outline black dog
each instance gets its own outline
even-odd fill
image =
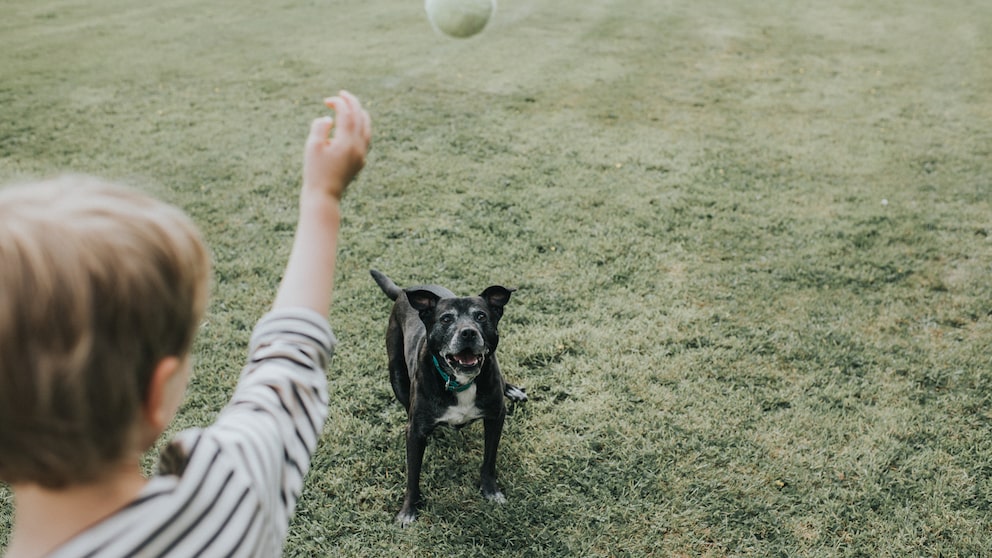
[[[435,285],[429,285],[400,289],[390,278],[372,269],[371,274],[384,293],[395,302],[387,325],[386,342],[390,380],[395,396],[406,408],[408,415],[406,434],[407,487],[404,503],[396,518],[398,524],[405,526],[416,520],[418,508],[422,501],[419,481],[428,437],[439,424],[459,428],[478,419],[484,420],[484,456],[481,468],[481,491],[487,499],[500,503],[507,501],[496,484],[496,455],[506,413],[504,397],[517,401],[527,400],[522,389],[504,382],[495,355],[498,339],[497,325],[513,290],[498,286],[487,287],[478,297],[458,297],[448,289]]]

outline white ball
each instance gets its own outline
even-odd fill
[[[496,0],[425,0],[425,7],[428,18],[434,28],[450,36],[458,38],[466,38],[478,33],[485,27],[496,8]]]

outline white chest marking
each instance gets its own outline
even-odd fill
[[[442,416],[437,419],[437,423],[445,423],[454,426],[460,426],[482,417],[482,411],[475,404],[475,397],[477,386],[472,384],[469,388],[461,392],[456,392],[457,404],[448,408]]]

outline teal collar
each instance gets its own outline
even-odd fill
[[[434,365],[436,370],[445,383],[445,387],[448,391],[461,392],[466,390],[473,385],[474,379],[465,385],[461,384],[454,378],[450,376],[442,369],[436,356],[432,355]]]

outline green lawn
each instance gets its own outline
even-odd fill
[[[0,182],[71,171],[101,175],[148,189],[188,210],[209,238],[216,266],[212,305],[196,347],[197,371],[175,429],[208,423],[228,396],[239,371],[251,326],[270,303],[292,240],[303,138],[324,96],[345,87],[362,97],[373,117],[374,139],[368,166],[347,196],[332,324],[341,342],[330,372],[332,411],[286,546],[285,556],[867,556],[980,556],[992,547],[992,5],[982,0],[805,3],[648,0],[504,0],[485,33],[468,41],[442,38],[426,23],[421,2],[172,0],[139,3],[122,0],[5,0],[0,7]],[[477,491],[483,428],[440,432],[428,449],[423,486],[429,502],[418,525],[402,531],[391,524],[404,496],[404,416],[388,385],[383,337],[390,304],[367,275],[373,266],[403,284],[437,282],[468,295],[496,282],[517,288],[504,317],[500,350],[504,373],[532,395],[508,419],[498,460],[507,505],[491,505]],[[0,548],[10,529],[12,498],[0,489]]]

